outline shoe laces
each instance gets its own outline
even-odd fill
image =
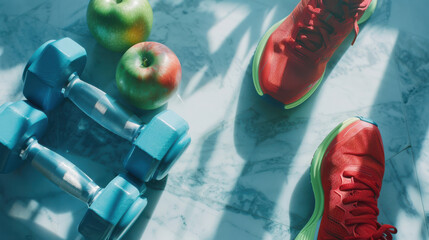
[[[343,176],[348,178],[352,178],[353,182],[340,185],[340,191],[348,191],[349,195],[342,200],[343,205],[353,204],[354,208],[349,213],[353,216],[344,220],[346,226],[370,224],[375,229],[377,229],[372,235],[365,237],[357,238],[353,236],[344,239],[348,240],[393,240],[392,234],[397,233],[397,229],[391,225],[382,225],[376,221],[379,214],[379,210],[377,206],[377,201],[381,187],[378,183],[357,171],[344,171]]]
[[[311,58],[313,53],[323,47],[327,47],[327,43],[330,39],[330,35],[334,34],[335,30],[333,26],[329,25],[327,21],[332,17],[337,17],[324,8],[314,6],[311,2],[303,10],[307,11],[308,17],[297,23],[299,29],[295,39],[291,38],[287,39],[287,42],[290,47],[300,54]],[[341,0],[342,8],[344,12],[344,16],[342,20],[352,18],[353,20],[355,36],[351,45],[353,45],[359,32],[358,19],[360,13],[368,8],[368,1],[362,0]],[[319,59],[312,59],[318,62]],[[323,6],[323,3],[319,4]]]
[[[298,29],[299,27],[298,33],[295,38],[291,38],[287,39],[289,46],[296,50],[300,54],[308,57],[321,48],[326,46],[327,41],[329,41],[329,35],[334,32],[334,28],[327,23],[324,19],[328,19],[334,15],[323,9],[315,7],[309,4],[304,9],[309,15],[309,17],[297,23]]]
[[[358,19],[360,13],[365,11],[369,6],[369,5],[368,1],[362,0],[342,0],[342,8],[344,12],[345,16],[345,18],[353,18],[353,20],[355,36],[353,40],[351,46],[355,43],[357,36],[359,32]]]

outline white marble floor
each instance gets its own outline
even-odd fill
[[[176,53],[182,63],[183,77],[180,89],[167,107],[183,116],[189,123],[193,142],[170,174],[164,191],[149,189],[149,206],[124,239],[293,239],[311,215],[314,201],[309,178],[310,161],[316,148],[333,127],[348,117],[359,115],[371,118],[379,124],[385,146],[386,171],[379,203],[381,223],[396,225],[399,231],[395,239],[428,239],[429,196],[429,28],[424,18],[426,9],[425,0],[379,0],[377,9],[371,19],[363,26],[354,46],[343,44],[329,65],[327,77],[313,96],[298,108],[287,111],[257,96],[251,77],[251,60],[258,41],[268,28],[291,11],[299,0],[149,0],[154,10],[154,26],[149,40],[164,43]],[[115,67],[121,55],[110,52],[97,44],[88,31],[85,16],[88,0],[16,0],[0,2],[0,104],[23,99],[21,75],[26,62],[36,48],[47,40],[69,36],[85,47],[88,53],[88,62],[82,78],[120,99],[114,81]],[[0,176],[0,239],[81,239],[77,231],[77,227],[86,209],[85,205],[58,189],[27,165],[13,173]],[[42,143],[69,158],[103,187],[121,170],[120,158],[128,151],[129,144],[100,127],[67,101],[50,114],[50,129]],[[143,119],[149,119],[153,112],[137,112]]]

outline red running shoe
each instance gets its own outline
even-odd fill
[[[358,24],[367,20],[374,12],[377,0],[302,0],[289,16],[272,26],[265,34],[259,43],[254,56],[252,74],[255,87],[259,95],[267,94],[284,104],[286,109],[296,107],[310,97],[317,88],[323,77],[327,63],[339,46],[354,28],[356,39],[359,29]]]
[[[351,118],[338,125],[325,139],[315,152],[310,169],[311,181],[315,198],[315,209],[311,218],[295,239],[299,240],[332,239],[350,240],[355,239],[382,240],[391,240],[393,235],[397,232],[396,228],[390,225],[382,225],[377,222],[379,211],[377,203],[384,173],[384,151],[381,137],[377,125],[372,121],[362,118]]]

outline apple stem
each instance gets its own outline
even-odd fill
[[[150,66],[150,62],[148,58],[144,57],[143,60],[143,66],[146,67]]]

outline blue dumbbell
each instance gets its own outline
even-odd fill
[[[176,161],[190,143],[190,137],[187,132],[189,127],[185,120],[170,110],[159,113],[147,126],[142,126],[140,119],[119,105],[115,100],[99,89],[82,81],[79,77],[83,70],[86,62],[86,50],[68,37],[56,41],[52,40],[47,42],[37,49],[28,62],[23,73],[24,87],[24,95],[29,101],[44,111],[48,111],[58,106],[66,98],[70,99],[73,103],[90,117],[107,129],[133,143],[133,147],[124,163],[126,169],[140,179],[146,182],[152,179],[160,180],[165,177]]]
[[[66,192],[88,204],[89,208],[79,226],[79,232],[88,239],[120,239],[142,212],[147,203],[146,199],[141,197],[143,185],[134,183],[127,175],[120,175],[115,178],[103,189],[78,168],[63,157],[39,144],[37,140],[44,134],[48,122],[45,114],[29,105],[26,101],[21,101],[13,103],[6,103],[0,107],[0,173],[10,172],[20,166],[23,162],[28,161],[38,170],[50,180]]]

